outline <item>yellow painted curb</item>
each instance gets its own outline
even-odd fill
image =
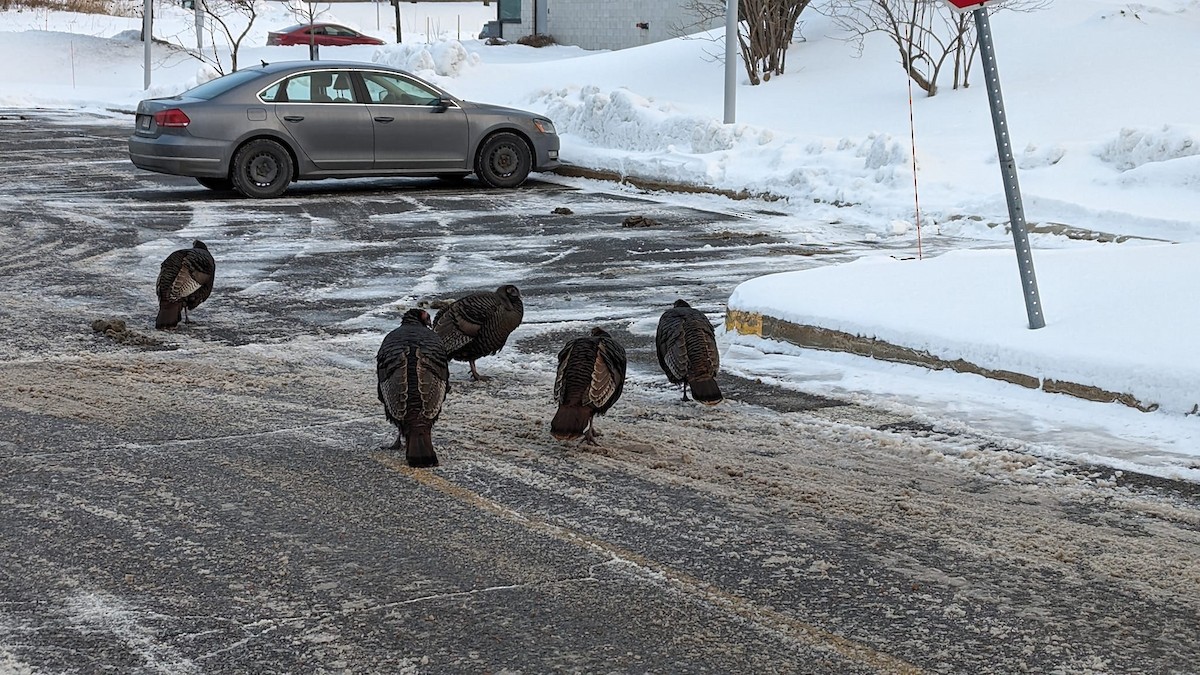
[[[1040,377],[1011,371],[988,369],[961,359],[946,360],[926,352],[896,345],[870,337],[861,336],[811,325],[798,324],[753,312],[728,308],[726,315],[726,329],[733,332],[786,342],[804,348],[846,352],[881,360],[920,366],[936,370],[950,369],[956,372],[974,374],[1052,393],[1060,393],[1091,401],[1120,403],[1144,412],[1151,412],[1158,409],[1158,404],[1142,402],[1131,394],[1113,392],[1093,386]]]

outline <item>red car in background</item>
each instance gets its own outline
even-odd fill
[[[362,34],[345,26],[329,23],[315,23],[311,24],[298,24],[276,31],[268,32],[267,45],[272,46],[287,46],[315,44],[321,46],[366,45],[381,45],[386,44],[383,40]]]

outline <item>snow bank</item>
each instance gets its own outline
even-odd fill
[[[1117,137],[1103,144],[1096,154],[1104,161],[1123,171],[1133,169],[1149,163],[1170,161],[1200,154],[1200,127],[1194,128],[1182,125],[1167,124],[1157,128],[1123,128]]]
[[[443,40],[429,44],[415,44],[409,43],[385,45],[377,49],[372,57],[372,61],[379,64],[402,69],[422,77],[433,75],[452,78],[457,77],[467,68],[478,65],[481,61],[480,55],[469,53],[458,40]]]
[[[1036,251],[1035,264],[1047,326],[1030,331],[1013,250],[955,251],[935,258],[903,261],[881,254],[846,264],[760,277],[737,286],[728,303],[728,308],[759,313],[799,324],[819,326],[919,350],[949,361],[960,359],[983,367],[1094,386],[1156,404],[1164,413],[1192,413],[1200,402],[1200,364],[1192,338],[1200,332],[1200,313],[1187,309],[1165,316],[1157,299],[1170,296],[1181,309],[1200,305],[1200,244],[1140,245],[1126,243],[1085,249]]]

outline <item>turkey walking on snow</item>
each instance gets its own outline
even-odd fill
[[[453,302],[437,313],[432,327],[443,340],[450,358],[454,360],[468,362],[473,380],[487,380],[477,372],[475,362],[479,358],[497,353],[504,347],[508,337],[521,323],[523,316],[523,302],[518,288],[513,285],[505,285],[492,292],[480,292],[467,295]]]
[[[719,368],[719,354],[716,343],[714,328],[703,313],[691,307],[686,301],[680,299],[661,316],[656,333],[656,347],[659,364],[671,383],[682,384],[684,401],[688,400],[687,391],[690,385],[695,400],[710,405],[720,403],[723,397],[715,378]]]
[[[192,248],[173,251],[162,263],[156,286],[159,307],[155,328],[162,329],[173,328],[178,325],[182,316],[184,322],[188,324],[187,311],[194,309],[206,300],[211,293],[215,274],[215,261],[203,242],[195,240]]]
[[[590,336],[573,339],[567,343],[558,355],[558,366],[554,392],[558,408],[551,422],[551,435],[558,440],[570,440],[583,436],[587,443],[596,445],[595,436],[600,434],[595,430],[593,416],[604,413],[615,404],[621,395],[625,379],[627,360],[624,348],[603,329],[597,327],[592,329]]]
[[[405,449],[406,461],[412,467],[436,466],[438,461],[431,437],[431,429],[439,416],[443,401],[449,389],[448,355],[440,337],[431,330],[429,314],[422,309],[411,309],[402,317],[401,325],[385,337],[377,354],[378,397],[383,404],[387,419],[398,427],[399,435],[390,450]]]

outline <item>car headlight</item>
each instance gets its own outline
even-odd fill
[[[532,121],[534,125],[541,133],[549,135],[555,135],[556,131],[552,122],[546,119],[536,119]]]

